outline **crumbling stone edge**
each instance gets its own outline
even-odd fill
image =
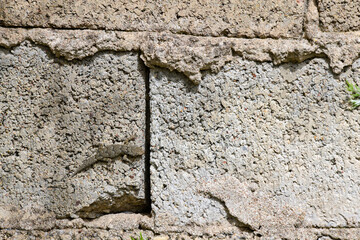
[[[233,60],[234,56],[241,56],[245,59],[262,62],[272,62],[276,65],[287,62],[299,62],[316,57],[327,58],[331,68],[335,74],[339,74],[345,68],[353,63],[360,55],[360,32],[342,33],[329,33],[321,32],[319,25],[319,15],[315,0],[310,0],[306,14],[304,39],[261,39],[257,38],[251,39],[220,37],[206,37],[175,34],[165,32],[161,33],[155,32],[131,32],[96,30],[67,30],[44,28],[16,28],[0,27],[0,46],[7,48],[15,47],[25,40],[31,41],[37,44],[47,46],[58,57],[63,57],[68,60],[81,59],[93,55],[98,52],[107,50],[118,51],[140,51],[142,60],[150,68],[161,67],[180,72],[186,75],[195,84],[200,84],[202,75],[201,71],[206,70],[217,72],[228,62]]]

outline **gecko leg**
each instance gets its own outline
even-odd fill
[[[129,162],[130,162],[130,161],[127,155],[123,155],[123,160]]]

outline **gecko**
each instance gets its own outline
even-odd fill
[[[100,161],[108,162],[113,160],[121,156],[123,156],[125,160],[130,160],[126,157],[128,156],[133,157],[137,157],[141,156],[145,153],[144,152],[143,148],[138,146],[125,144],[111,144],[113,145],[104,146],[100,146],[95,154],[91,157],[86,160],[81,166],[77,168],[73,174],[70,176],[72,177],[74,176],[85,169]]]

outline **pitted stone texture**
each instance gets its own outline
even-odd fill
[[[53,57],[48,49],[25,42],[11,50],[0,49],[0,77],[1,81],[0,96],[0,151],[1,155],[0,176],[0,205],[10,205],[23,207],[36,205],[55,212],[57,217],[70,216],[94,217],[99,214],[122,211],[140,211],[145,207],[144,192],[144,156],[131,163],[119,160],[108,163],[96,163],[90,168],[69,179],[70,174],[97,150],[93,145],[99,143],[108,144],[119,143],[133,135],[137,136],[134,144],[144,147],[145,111],[145,93],[144,68],[137,53],[100,53],[93,57],[80,61],[69,62]]]
[[[218,72],[225,63],[232,60],[232,51],[231,47],[234,46],[234,43],[223,38],[213,38],[201,39],[190,36],[184,36],[172,34],[155,34],[147,36],[147,40],[141,45],[142,54],[141,58],[145,61],[146,65],[152,68],[156,66],[165,67],[171,70],[171,71],[176,70],[185,74],[192,81],[198,85],[200,82],[202,77],[200,70],[210,69],[214,72]]]
[[[318,8],[316,0],[308,0],[308,8],[306,16],[306,22],[305,26],[306,34],[307,38],[312,40],[313,43],[317,45],[316,56],[321,57],[325,55],[329,58],[330,62],[329,63],[334,73],[339,74],[342,72],[345,67],[353,65],[351,64],[360,57],[360,32],[323,32],[320,27],[319,21],[319,15]]]
[[[42,45],[48,46],[55,55],[63,57],[68,60],[80,59],[91,56],[100,51],[108,50],[121,51],[140,51],[145,64],[149,67],[162,67],[181,72],[188,76],[190,80],[196,83],[200,83],[202,75],[200,71],[209,69],[214,72],[218,71],[226,62],[231,61],[234,53],[250,60],[261,61],[273,61],[278,64],[283,62],[292,61],[302,61],[321,53],[316,45],[306,40],[284,39],[252,39],[217,37],[219,38],[193,36],[180,34],[137,32],[127,32],[96,30],[58,30],[37,28],[33,29],[11,28],[0,28],[0,45],[9,48],[17,45],[26,39]],[[344,63],[340,66],[343,67]]]
[[[9,204],[0,206],[0,229],[7,229],[30,230],[42,230],[44,231],[52,229],[55,227],[55,214],[48,212],[45,208],[35,204],[31,206],[27,206],[23,207],[11,205],[11,203]]]
[[[326,56],[333,71],[338,74],[346,67],[351,65],[360,55],[360,34],[353,34],[324,33],[319,30],[316,16],[317,10],[315,4],[310,1],[308,15],[307,36],[314,41],[289,39],[252,39],[217,37],[203,37],[175,34],[162,33],[103,31],[99,30],[65,30],[43,29],[0,28],[0,45],[10,49],[26,39],[41,45],[48,46],[55,55],[63,57],[68,60],[79,59],[91,56],[100,51],[112,50],[117,51],[140,51],[142,60],[149,68],[162,67],[184,73],[191,80],[195,83],[200,83],[202,76],[202,71],[210,69],[213,73],[219,71],[225,63],[231,61],[233,57],[239,55],[248,60],[257,61],[271,61],[277,64],[288,62],[301,62],[307,59]]]
[[[320,26],[323,31],[330,32],[343,32],[360,31],[360,14],[359,16],[360,8],[360,0],[318,0],[318,9],[320,17]]]
[[[59,28],[80,28],[135,31],[169,31],[173,33],[181,33],[206,36],[256,37],[293,38],[301,37],[305,10],[305,0],[272,0],[268,1],[262,0],[245,0],[220,2],[216,0],[207,1],[193,0],[181,1],[177,0],[157,1],[126,1],[104,0],[78,1],[48,0],[44,1],[30,2],[23,0],[3,0],[0,10],[0,24],[8,26],[48,27]]]
[[[194,223],[201,224],[220,221],[236,210],[220,204],[227,199],[216,200],[211,198],[207,199],[196,190],[205,182],[215,181],[218,175],[231,175],[252,189],[255,193],[267,196],[276,205],[294,207],[295,213],[304,217],[302,225],[308,227],[360,227],[359,201],[360,191],[358,181],[360,174],[360,165],[358,158],[360,135],[358,112],[349,111],[344,81],[335,78],[324,60],[316,59],[299,64],[286,64],[276,67],[272,64],[247,61],[237,58],[217,74],[205,74],[203,81],[199,86],[188,84],[181,75],[159,70],[151,70],[151,98],[152,120],[151,127],[152,169],[151,174],[153,206],[155,214],[155,222],[171,226]],[[290,214],[285,221],[296,223]],[[249,224],[238,217],[238,223]],[[267,226],[266,217],[261,224]],[[232,193],[224,193],[225,198]],[[259,203],[258,207],[267,206]]]
[[[118,229],[115,230],[111,229],[82,228],[81,228],[79,229],[54,229],[50,231],[34,231],[12,230],[0,230],[0,238],[4,240],[26,240],[30,239],[43,240],[49,240],[47,239],[56,240],[90,239],[103,240],[111,240],[115,239],[120,240],[128,240],[132,238],[139,238],[140,232],[145,239],[149,239],[155,235],[152,232],[147,230],[137,230],[129,231]]]
[[[256,190],[253,185],[241,182],[236,178],[229,175],[225,175],[223,176],[217,176],[211,181],[205,183],[198,189],[202,192],[224,203],[230,215],[237,219],[240,223],[255,231],[261,231],[263,235],[265,233],[261,229],[276,229],[280,227],[285,229],[294,231],[297,228],[302,226],[305,214],[301,209],[297,209],[293,206],[289,206],[285,203],[280,203],[273,200],[271,195],[265,194],[261,191],[254,191]]]
[[[0,230],[0,238],[6,240],[10,239],[23,240],[27,239],[46,240],[50,239],[57,240],[87,239],[108,240],[116,239],[123,240],[128,240],[132,238],[138,238],[141,232],[144,239],[163,240],[222,240],[244,240],[275,239],[273,238],[269,238],[251,235],[222,234],[212,235],[207,235],[207,234],[192,236],[185,233],[167,233],[159,235],[145,229],[127,231],[116,229],[103,229],[83,228],[71,229],[54,229],[46,232],[37,230],[30,231],[20,230]],[[340,239],[356,240],[360,234],[360,229],[310,229],[306,228],[294,231],[289,239],[323,240]]]

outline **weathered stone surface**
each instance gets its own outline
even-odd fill
[[[360,14],[359,16],[360,8],[360,0],[318,0],[318,8],[320,16],[320,26],[322,31],[329,32],[341,32],[360,31]]]
[[[318,46],[316,52],[318,56],[327,56],[330,61],[330,65],[335,74],[339,74],[346,67],[351,65],[356,59],[360,57],[360,32],[346,33],[336,33],[322,32],[319,25],[320,20],[319,13],[317,7],[316,0],[309,0],[308,6],[308,10],[306,16],[306,22],[305,26],[306,34],[307,38],[312,40],[312,42]]]
[[[9,28],[0,28],[0,45],[7,48],[14,47],[26,39],[42,45],[48,46],[55,55],[69,60],[80,59],[91,56],[100,51],[112,50],[117,51],[140,51],[142,60],[149,67],[162,67],[184,73],[191,80],[198,84],[201,80],[203,70],[211,70],[216,73],[227,62],[232,60],[234,56],[239,55],[246,59],[256,61],[271,61],[277,64],[288,62],[301,62],[312,57],[328,57],[333,71],[338,74],[346,67],[351,65],[360,55],[360,34],[341,34],[323,33],[319,30],[316,6],[311,1],[307,18],[307,35],[312,41],[305,40],[263,39],[241,39],[220,37],[218,38],[190,36],[171,34],[115,32],[84,30],[19,29]]]
[[[78,229],[55,229],[47,232],[41,231],[8,230],[0,230],[0,238],[5,240],[12,239],[20,240],[35,239],[44,239],[61,240],[86,239],[113,240],[111,239],[128,240],[132,237],[139,237],[140,231],[145,239],[163,240],[167,239],[172,240],[207,240],[211,239],[216,240],[233,240],[244,239],[248,240],[271,239],[275,238],[266,238],[266,236],[245,236],[221,234],[215,236],[211,235],[191,236],[185,233],[169,233],[165,235],[156,235],[151,231],[145,230],[129,231],[96,229],[88,228],[82,228]],[[360,234],[359,229],[308,229],[299,229],[291,234],[288,239],[326,240],[337,239],[343,239],[356,240]]]
[[[19,28],[15,29],[11,29],[5,28],[0,27],[0,46],[9,48],[14,46],[18,45],[25,40],[28,34],[28,30],[26,29]]]
[[[141,229],[153,229],[153,219],[148,216],[140,214],[130,213],[118,213],[116,214],[107,214],[95,219],[89,221],[89,220],[84,221],[83,219],[79,218],[71,220],[67,219],[56,220],[55,227],[58,229],[64,229],[77,228],[75,229],[85,228],[104,229],[104,230],[108,229],[112,229],[121,231],[125,231]]]
[[[222,202],[223,202],[229,214],[238,220],[238,224],[243,225],[253,230],[259,231],[261,228],[266,229],[286,228],[295,231],[295,229],[302,226],[303,224],[305,214],[301,209],[299,210],[293,206],[289,206],[285,203],[279,203],[273,200],[271,195],[255,190],[254,186],[247,183],[242,183],[237,179],[229,175],[222,176],[215,176],[213,180],[204,183],[199,189],[199,191],[205,193],[209,196]]]
[[[6,0],[0,2],[0,26],[0,56],[0,239],[128,239],[142,234],[153,239],[357,239],[360,235],[359,196],[359,124],[358,111],[350,111],[345,90],[345,80],[357,82],[360,77],[360,36],[357,12],[359,3],[355,1],[301,0],[241,1],[222,3],[215,1],[156,1],[144,3],[139,1],[39,1]],[[99,163],[71,178],[67,178],[84,160],[95,152],[92,144],[121,142],[135,132],[135,145],[144,146],[145,104],[144,68],[141,59],[150,68],[151,132],[151,198],[153,202],[151,215],[131,213],[112,213],[122,211],[140,211],[145,208],[143,158],[131,163],[120,160],[110,163]],[[184,81],[184,77],[182,73],[197,85]],[[167,68],[175,73],[157,67]]]
[[[84,60],[70,62],[54,57],[49,50],[24,41],[21,45],[10,50],[0,48],[0,151],[1,155],[0,176],[0,205],[25,208],[40,205],[39,207],[55,213],[57,217],[94,217],[104,213],[126,211],[142,211],[145,207],[144,184],[144,156],[133,160],[132,162],[120,160],[104,163],[98,163],[72,177],[72,172],[96,151],[95,145],[99,143],[108,144],[121,143],[134,134],[136,138],[133,144],[144,147],[145,115],[145,72],[137,53],[115,53],[105,52]]]
[[[89,228],[110,229],[127,230],[148,229],[152,229],[153,227],[153,222],[151,218],[147,216],[144,216],[140,214],[126,213],[122,213],[118,214],[111,214],[105,215],[94,220],[90,222],[87,222],[83,225]]]
[[[169,236],[156,236],[158,237],[154,237],[154,240],[169,240]]]
[[[360,125],[357,111],[350,111],[347,103],[344,79],[358,79],[360,69],[357,61],[340,80],[332,74],[325,60],[316,59],[298,64],[284,64],[277,67],[272,64],[247,61],[237,58],[227,65],[217,74],[206,73],[202,82],[199,86],[188,84],[181,75],[158,69],[150,70],[152,120],[151,125],[151,175],[153,206],[156,229],[182,229],[186,225],[207,225],[228,220],[240,229],[257,232],[266,236],[288,237],[301,229],[297,227],[317,228],[348,227],[356,228],[360,227],[359,203],[360,189],[356,179],[360,178],[358,155],[360,148]],[[220,176],[230,179],[237,178],[232,181],[222,181]]]
[[[121,51],[142,51],[141,56],[147,66],[152,67],[156,66],[163,67],[181,72],[190,78],[193,82],[198,83],[201,81],[201,71],[210,69],[215,72],[219,70],[226,62],[231,60],[234,53],[242,55],[248,59],[259,61],[274,61],[278,63],[290,61],[300,61],[312,57],[316,54],[317,46],[305,40],[298,41],[292,40],[254,39],[255,40],[218,37],[220,38],[201,37],[170,34],[118,32],[114,32],[87,30],[67,30],[33,29],[26,30],[20,29],[16,29],[0,28],[0,45],[8,48],[17,45],[26,38],[38,44],[48,46],[56,56],[60,56],[69,60],[76,59],[81,59],[88,56],[91,56],[100,51],[108,50]]]
[[[302,33],[305,8],[305,1],[301,0],[272,0],[268,1],[262,0],[248,0],[221,2],[216,0],[206,1],[194,0],[180,1],[176,0],[158,1],[154,0],[148,1],[123,1],[107,0],[75,1],[51,0],[32,2],[21,0],[3,0],[0,10],[0,25],[11,26],[45,27],[60,28],[79,28],[136,31],[169,31],[173,33],[189,34],[207,36],[253,37],[296,38],[301,37]]]
[[[224,64],[232,59],[232,49],[233,43],[223,38],[219,39],[203,38],[199,38],[188,36],[183,37],[178,35],[160,34],[158,35],[149,35],[148,37],[140,47],[142,51],[142,58],[146,63],[146,65],[152,68],[156,66],[165,67],[171,70],[176,70],[185,74],[192,81],[197,84],[201,81],[201,75],[200,70],[210,69],[214,72],[218,71]]]
[[[42,230],[44,231],[52,229],[55,227],[55,214],[48,211],[45,208],[37,206],[36,204],[26,206],[22,208],[18,206],[12,206],[11,203],[6,203],[7,205],[0,206],[0,229],[7,229],[30,230]]]
[[[140,233],[147,239],[152,237],[154,235],[151,231],[143,230],[132,231],[114,230],[110,229],[110,230],[91,228],[82,228],[80,229],[55,229],[47,232],[43,231],[34,231],[12,230],[0,230],[0,238],[6,240],[10,239],[13,240],[26,240],[30,239],[49,240],[47,239],[56,240],[81,240],[86,239],[107,240],[111,240],[115,239],[120,240],[130,240],[132,236],[134,238],[138,238]]]

